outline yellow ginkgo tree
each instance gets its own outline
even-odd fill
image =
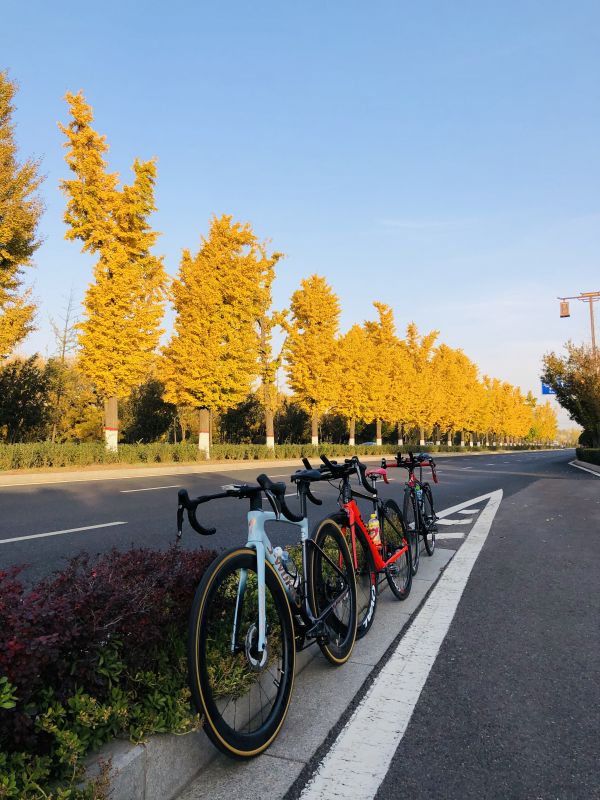
[[[16,92],[16,84],[9,79],[7,72],[0,72],[0,359],[8,356],[18,343],[22,341],[33,328],[35,308],[30,291],[23,288],[23,268],[30,265],[32,257],[41,242],[37,237],[37,228],[43,209],[42,203],[37,192],[42,179],[38,174],[39,163],[31,159],[18,163],[12,118],[14,111],[13,99]]]
[[[412,383],[405,402],[405,424],[409,427],[415,427],[419,429],[419,445],[425,445],[425,431],[431,428],[435,421],[438,398],[438,383],[432,365],[432,358],[436,339],[440,333],[436,330],[424,335],[420,334],[415,323],[411,322],[407,327],[406,336],[404,342],[405,353],[410,365],[410,375]]]
[[[318,426],[320,416],[335,405],[339,389],[338,384],[341,378],[337,337],[339,324],[340,306],[338,298],[322,276],[315,274],[301,281],[301,287],[292,294],[290,309],[291,313],[285,350],[289,385],[297,401],[311,416],[312,445],[318,445]]]
[[[64,218],[67,225],[66,239],[79,239],[83,243],[82,250],[98,257],[94,269],[94,279],[85,293],[83,321],[79,324],[80,365],[95,387],[105,406],[105,435],[107,447],[116,450],[118,439],[117,400],[126,396],[145,379],[161,334],[160,323],[163,315],[166,280],[162,259],[151,252],[159,235],[149,225],[148,218],[155,209],[154,194],[156,175],[156,161],[133,161],[133,183],[120,186],[118,173],[108,171],[105,155],[108,150],[107,140],[93,129],[93,111],[81,93],[65,95],[72,115],[67,126],[59,126],[66,138],[66,161],[75,177],[61,182],[61,187],[68,200]]]
[[[267,380],[271,379],[273,366],[269,348],[271,324],[267,318],[274,267],[281,254],[268,255],[264,244],[258,240],[249,224],[235,223],[230,215],[212,218],[208,236],[203,238],[198,252],[194,257],[187,249],[183,252],[179,272],[172,285],[172,296],[176,314],[173,334],[168,345],[164,348],[160,371],[165,387],[165,399],[176,404],[195,408],[200,411],[199,447],[208,455],[210,450],[209,424],[210,412],[223,412],[241,403],[246,397],[254,380],[262,373]],[[262,367],[259,356],[264,353]]]
[[[355,421],[370,421],[370,409],[368,399],[369,383],[373,378],[373,365],[374,351],[371,340],[364,326],[355,324],[347,332],[338,338],[338,363],[341,377],[337,384],[337,394],[334,401],[336,412],[348,421],[349,433],[348,445],[355,446]]]
[[[378,314],[377,321],[365,321],[365,330],[370,341],[373,355],[370,367],[370,377],[367,384],[366,391],[371,419],[376,420],[376,442],[379,447],[382,443],[382,421],[390,422],[397,420],[397,416],[395,388],[397,382],[400,351],[399,345],[396,335],[394,318],[392,309],[386,304],[379,302],[373,302]]]

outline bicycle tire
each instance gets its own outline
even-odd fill
[[[317,639],[320,649],[328,661],[337,666],[346,662],[350,657],[357,634],[357,619],[356,586],[354,574],[354,567],[346,539],[338,523],[330,518],[326,518],[316,525],[311,537],[316,546],[311,546],[308,560],[309,598],[312,613],[316,617],[320,616],[337,596],[344,592],[344,597],[329,613],[324,619],[325,635]],[[343,577],[339,575],[338,568],[343,573]]]
[[[414,490],[407,486],[404,493],[403,508],[403,516],[406,527],[409,533],[411,549],[411,567],[413,576],[417,574],[420,560],[420,516]]]
[[[394,500],[387,500],[381,511],[381,534],[384,558],[388,558],[406,542],[408,546],[406,552],[395,562],[387,567],[385,572],[388,583],[394,595],[400,600],[405,600],[410,594],[413,576],[410,541],[405,537],[406,531],[402,515],[398,506]]]
[[[377,590],[378,584],[377,573],[373,553],[359,525],[355,525],[356,559],[353,552],[351,532],[346,514],[338,515],[332,515],[332,519],[339,524],[345,536],[355,568],[355,572],[357,603],[357,640],[363,638],[369,631],[373,623],[376,611],[378,594]]]
[[[235,548],[216,558],[204,575],[195,594],[190,617],[188,644],[188,666],[192,698],[195,706],[204,718],[204,730],[215,746],[229,756],[244,759],[258,755],[268,748],[279,732],[287,713],[293,689],[295,662],[294,624],[287,597],[280,580],[271,564],[265,561],[265,591],[267,603],[267,656],[264,664],[259,664],[263,656],[251,647],[256,640],[258,627],[258,593],[256,552],[249,548]],[[239,615],[238,650],[231,652],[232,627],[241,570],[247,570],[247,582]],[[269,701],[266,709],[261,705],[265,700]]]
[[[429,556],[433,555],[435,549],[437,528],[436,519],[431,488],[429,484],[424,484],[423,489],[423,537],[426,551]]]

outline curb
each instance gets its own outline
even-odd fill
[[[136,744],[123,740],[109,743],[86,760],[86,778],[93,779],[101,772],[103,765],[110,764],[108,795],[111,800],[174,800],[219,754],[201,729],[184,734],[169,734],[150,736],[146,742]],[[320,650],[314,645],[296,654],[296,677],[320,654]]]
[[[454,555],[454,551],[436,551],[448,554],[443,558],[427,559],[420,567],[420,574],[413,578],[413,590],[407,600],[399,605],[386,589],[379,598],[389,597],[390,602],[378,607],[377,638],[370,636],[356,643],[354,653],[346,667],[355,673],[353,683],[347,672],[342,685],[315,645],[297,654],[295,698],[296,709],[291,708],[286,721],[287,731],[283,730],[277,740],[261,758],[245,762],[235,762],[235,769],[260,769],[264,759],[263,769],[275,770],[280,780],[287,781],[287,775],[278,775],[277,764],[291,765],[299,773],[304,765],[298,750],[299,742],[294,724],[301,725],[305,708],[316,700],[319,707],[319,692],[329,692],[335,687],[339,706],[334,719],[322,722],[323,728],[309,747],[311,753],[320,746],[355,699],[356,695],[379,669],[379,664],[394,641],[402,636]],[[152,735],[145,743],[135,744],[122,740],[108,744],[87,759],[86,773],[89,778],[95,777],[106,763],[110,761],[108,794],[112,800],[177,800],[179,796],[197,795],[193,787],[202,781],[201,797],[222,797],[220,782],[223,776],[223,762],[229,769],[233,763],[214,748],[202,730],[182,735]],[[310,696],[303,696],[298,676],[309,666],[308,682],[311,688]],[[281,787],[271,786],[271,797],[282,796]],[[348,687],[348,694],[344,697],[344,687]]]

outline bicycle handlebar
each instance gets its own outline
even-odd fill
[[[431,467],[433,481],[437,484],[439,482],[436,473],[436,463],[429,453],[420,453],[416,455],[409,451],[407,458],[403,459],[401,453],[396,454],[396,463],[388,464],[385,458],[382,458],[381,465],[383,469],[387,469],[395,467],[402,467],[412,471],[417,467]]]
[[[338,464],[329,460],[323,453],[320,457],[328,471],[331,473],[331,477],[336,478],[343,478],[348,477],[355,472],[362,486],[370,495],[377,494],[375,487],[369,484],[366,475],[367,466],[359,461],[358,457],[354,456],[350,459],[346,459],[343,465]]]
[[[285,498],[286,484],[282,482],[273,482],[266,474],[262,474],[257,477],[257,481],[267,495],[270,500],[269,494],[273,496],[276,508],[289,522],[300,522],[304,519],[302,515],[298,515],[291,511],[285,502]]]
[[[258,485],[242,484],[224,487],[224,491],[191,499],[186,489],[180,489],[178,493],[177,528],[177,539],[181,538],[184,513],[186,510],[190,525],[198,533],[205,536],[216,534],[216,528],[205,528],[197,519],[196,512],[199,505],[219,498],[234,497],[242,499],[247,497],[251,502],[251,510],[258,510],[262,509],[261,492],[265,494],[277,516],[283,515],[289,522],[300,522],[305,518],[301,515],[294,513],[288,506],[285,501],[286,484],[282,482],[273,482],[266,474],[262,474],[257,477]],[[311,480],[322,480],[325,476],[316,470],[308,470],[292,476],[292,480],[297,483],[303,482],[302,492],[314,505],[321,505],[322,501],[314,496],[310,490],[309,485]]]

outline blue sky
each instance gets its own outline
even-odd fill
[[[4,1],[1,14],[3,32],[0,63],[20,85],[16,123],[20,153],[43,158],[45,213],[42,224],[44,240],[31,275],[40,305],[39,330],[26,341],[23,352],[52,352],[49,315],[58,316],[71,287],[80,300],[91,275],[91,261],[65,240],[58,180],[67,176],[57,121],[66,121],[65,91],[82,89],[95,111],[97,129],[108,136],[111,166],[127,181],[133,157],[158,156],[157,213],[154,219],[168,271],[175,274],[182,247],[196,248],[212,213],[228,213],[252,223],[256,231],[286,253],[275,285],[275,304],[284,308],[301,278],[315,271],[325,276],[342,299],[342,329],[373,316],[372,301],[379,299],[393,306],[400,330],[412,319],[424,330],[439,328],[443,341],[463,349],[487,373],[539,392],[540,355],[568,339],[589,339],[589,321],[584,305],[573,306],[570,320],[559,320],[556,296],[600,289],[600,159],[600,6],[595,2],[422,2],[235,2],[57,3]]]

